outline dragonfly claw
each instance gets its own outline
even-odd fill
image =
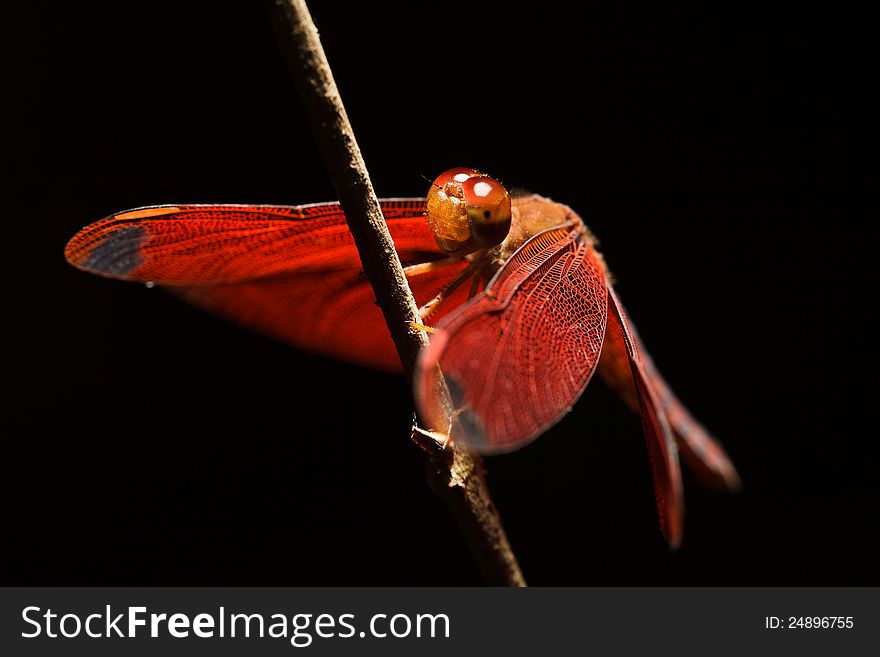
[[[432,327],[413,321],[408,323],[410,327],[415,330],[422,330],[428,333],[432,333],[436,332],[436,329]]]

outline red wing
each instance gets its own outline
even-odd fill
[[[371,288],[361,272],[361,263],[342,212],[337,202],[295,207],[251,206],[166,206],[140,209],[117,214],[84,228],[67,244],[66,257],[76,267],[105,276],[164,285],[183,298],[250,328],[319,353],[387,370],[399,371],[399,361]],[[443,258],[425,221],[423,199],[395,199],[382,201],[382,208],[400,257],[406,265]],[[468,264],[463,262],[410,278],[410,283],[417,300],[423,304]],[[439,308],[437,318],[454,304],[447,302]]]
[[[629,326],[627,318],[613,288],[608,285],[608,327],[602,354],[603,362],[614,356],[617,366],[617,375],[632,389],[641,417],[653,475],[655,492],[661,529],[671,545],[676,548],[681,542],[683,527],[683,488],[676,444],[665,415],[655,394],[650,385],[638,349],[636,339]]]
[[[382,314],[375,302],[374,292],[360,269],[350,268],[342,270],[321,272],[289,272],[270,277],[228,285],[180,287],[172,290],[192,303],[254,330],[313,352],[381,370],[401,372],[401,365]],[[411,289],[419,305],[426,303],[447,283],[467,266],[466,260],[453,265],[408,278]],[[439,306],[432,319],[442,317],[448,309],[454,307],[456,300],[450,299]]]
[[[624,308],[619,306],[620,313],[625,319],[641,359],[642,371],[676,439],[686,465],[709,486],[738,490],[742,484],[733,464],[718,441],[712,437],[700,423],[694,419],[672,391],[657,369],[639,337]],[[599,364],[599,373],[606,382],[619,393],[626,403],[637,413],[641,407],[630,374],[630,366],[626,351],[622,343],[606,343]]]
[[[561,226],[535,235],[514,254],[486,287],[486,291],[439,323],[428,348],[421,355],[415,376],[416,398],[422,418],[432,429],[449,433],[453,440],[462,440],[483,453],[512,450],[537,437],[569,411],[590,380],[598,360],[605,331],[607,306],[604,270],[593,249],[575,226]],[[438,364],[444,375],[455,410],[453,426],[448,427],[434,383]]]
[[[87,271],[109,277],[168,285],[210,285],[236,283],[293,271],[324,271],[360,268],[360,262],[339,203],[322,203],[297,207],[228,205],[160,206],[118,213],[82,229],[68,243],[65,254],[71,264]],[[442,256],[424,222],[424,199],[384,200],[381,205],[402,258],[413,256],[417,262]]]

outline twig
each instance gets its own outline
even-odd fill
[[[473,456],[465,449],[451,448],[415,426],[412,435],[412,440],[427,453],[428,459],[426,463],[429,485],[434,492],[445,499],[463,532],[471,552],[476,556],[485,580],[492,584],[523,587],[526,583],[505,532],[499,514],[492,501],[480,459]]]
[[[412,329],[412,322],[420,322],[416,305],[398,257],[313,21],[304,0],[272,0],[272,8],[280,43],[290,64],[298,90],[311,121],[321,151],[358,250],[363,267],[385,319],[407,376],[411,380],[419,351],[428,343],[424,331]],[[524,586],[525,582],[505,534],[499,515],[492,502],[479,459],[462,448],[445,448],[426,439],[417,430],[412,436],[428,455],[429,483],[446,498],[487,581],[495,585]]]

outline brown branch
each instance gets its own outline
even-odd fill
[[[363,267],[385,319],[407,376],[411,380],[419,351],[428,344],[424,331],[411,329],[411,322],[420,322],[416,305],[394,246],[315,26],[304,0],[271,0],[279,41],[291,67],[297,87],[311,121],[320,148],[360,256]],[[448,502],[487,581],[497,585],[524,586],[525,582],[505,534],[499,515],[491,500],[480,460],[463,448],[444,448],[416,430],[412,436],[428,455],[429,482]]]

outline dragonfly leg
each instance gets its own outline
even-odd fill
[[[476,294],[478,290],[481,281],[485,280],[485,277],[482,275],[478,275],[473,277],[470,289],[468,295],[468,299],[472,299]]]
[[[436,329],[432,327],[416,322],[409,322],[409,327],[417,331],[420,330],[424,331],[428,333],[435,333]]]
[[[459,262],[463,259],[460,255],[447,258],[416,264],[404,267],[404,272],[407,277],[428,273]]]
[[[427,319],[455,290],[473,276],[474,278],[469,298],[475,294],[479,283],[480,277],[474,275],[481,270],[486,261],[488,251],[483,251],[477,255],[463,271],[454,279],[440,290],[436,296],[419,308],[419,313],[423,321]]]

